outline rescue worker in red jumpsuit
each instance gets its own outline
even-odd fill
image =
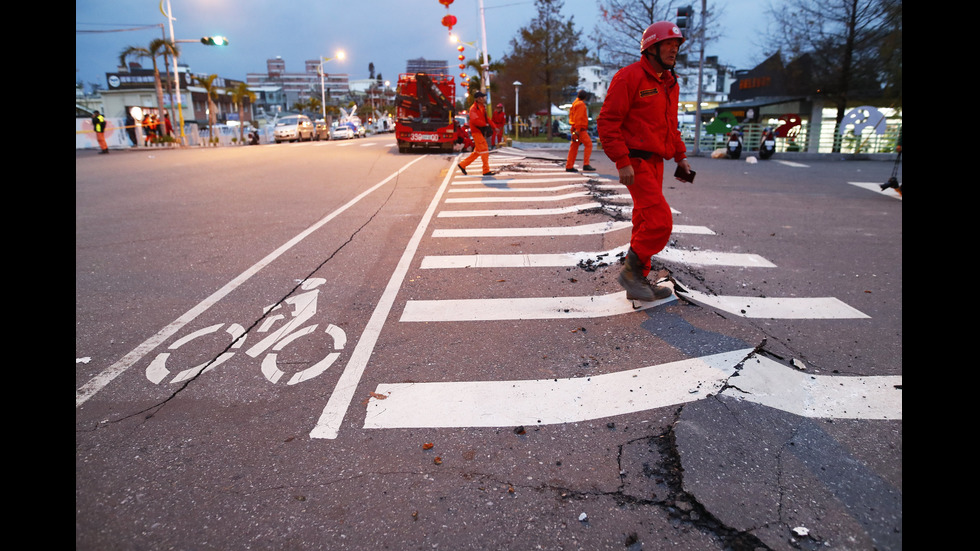
[[[580,143],[584,145],[583,171],[596,171],[590,164],[592,149],[592,142],[588,132],[588,110],[584,101],[588,96],[588,92],[580,90],[569,111],[569,123],[571,127],[571,139],[565,167],[567,172],[579,172],[574,166]]]
[[[489,168],[489,148],[486,138],[492,134],[493,126],[486,109],[486,94],[482,92],[476,92],[474,96],[475,100],[469,112],[468,118],[472,136],[475,145],[472,153],[458,165],[461,172],[466,175],[466,168],[478,157],[482,159],[483,176],[490,176],[494,174]]]
[[[506,124],[506,115],[504,111],[504,107],[502,103],[498,103],[492,116],[492,122],[494,127],[492,140],[490,146],[497,147],[503,142],[503,131]]]
[[[598,119],[598,133],[605,152],[618,168],[620,182],[628,187],[633,201],[632,232],[624,267],[618,279],[630,300],[650,301],[668,298],[673,293],[669,286],[651,284],[647,279],[651,266],[650,259],[667,245],[672,229],[672,213],[662,191],[665,160],[674,159],[681,171],[690,174],[691,168],[686,156],[686,148],[678,129],[678,106],[679,86],[673,70],[679,48],[684,39],[678,27],[668,20],[651,24],[644,32],[641,41],[641,59],[617,72],[611,82]]]

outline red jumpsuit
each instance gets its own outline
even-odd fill
[[[679,88],[677,81],[669,71],[664,71],[658,76],[647,58],[642,59],[618,71],[611,82],[598,119],[598,133],[606,155],[620,168],[631,164],[635,172],[634,183],[628,187],[633,201],[631,247],[643,264],[643,278],[649,274],[651,257],[661,251],[667,245],[672,229],[672,213],[662,191],[664,159],[673,159],[679,162],[686,158],[686,147],[679,132],[677,115]]]
[[[578,153],[579,143],[584,144],[584,155],[583,166],[586,167],[590,166],[590,159],[593,147],[591,139],[588,133],[588,116],[587,107],[584,101],[577,98],[573,103],[569,111],[569,121],[573,135],[570,144],[566,162],[566,169],[572,169]]]
[[[491,144],[492,146],[496,146],[502,143],[503,139],[503,130],[506,123],[506,116],[503,110],[503,104],[498,104],[495,111],[492,116],[492,120],[494,127]]]
[[[482,129],[488,126],[492,132],[493,126],[487,114],[485,103],[475,101],[469,112],[469,123],[473,140],[475,145],[472,153],[458,165],[464,169],[470,165],[479,156],[482,161],[483,174],[490,173],[489,162],[489,148],[486,140],[483,134]]]

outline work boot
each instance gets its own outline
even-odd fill
[[[466,168],[461,165],[458,165],[458,167],[460,171],[463,175],[467,175],[467,173],[465,169]]]
[[[566,168],[565,171],[568,172],[573,173],[577,173],[578,171],[577,169],[573,168]]]
[[[596,169],[590,165],[589,164],[585,164],[582,170],[585,171],[596,171]]]
[[[638,255],[630,248],[625,260],[625,264],[619,275],[618,280],[621,285],[626,291],[627,299],[650,302],[656,300],[661,300],[669,297],[672,293],[671,289],[665,286],[653,285],[642,275],[643,267]]]

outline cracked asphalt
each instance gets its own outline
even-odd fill
[[[901,202],[847,184],[888,179],[892,163],[876,161],[819,161],[806,168],[697,158],[698,185],[671,183],[664,190],[680,224],[706,225],[714,235],[674,235],[670,249],[756,253],[774,261],[771,269],[659,262],[660,274],[682,287],[713,295],[832,296],[869,315],[867,319],[752,319],[681,299],[624,315],[594,318],[447,323],[398,323],[406,301],[421,299],[526,297],[615,293],[621,255],[609,254],[566,267],[423,270],[417,263],[426,255],[609,251],[624,244],[622,233],[582,237],[442,238],[430,231],[473,226],[473,220],[433,218],[404,276],[335,439],[311,438],[311,428],[329,397],[343,385],[342,375],[430,201],[435,203],[453,157],[404,155],[382,148],[388,136],[355,148],[331,143],[109,155],[76,153],[76,389],[141,350],[140,357],[76,409],[76,549],[457,549],[900,550],[902,546],[902,419],[806,417],[748,399],[757,387],[744,383],[764,360],[813,378],[901,376]],[[750,351],[718,387],[693,387],[686,402],[628,414],[556,424],[541,424],[364,429],[366,407],[384,383],[583,379],[743,349]],[[348,339],[336,363],[315,379],[297,385],[272,384],[242,350],[259,339],[259,329],[313,278],[321,278],[315,323],[342,328]],[[586,189],[605,206],[544,221],[491,218],[486,226],[576,225],[629,218],[617,193],[590,182]],[[145,371],[163,353],[169,368],[231,358],[180,383],[148,381]],[[277,365],[289,372],[324,356],[323,340],[301,339],[278,352]],[[181,329],[155,342],[152,337],[241,274],[251,274]],[[313,226],[317,229],[259,269],[255,264]],[[508,169],[524,174],[549,151],[509,162]],[[598,150],[592,159],[600,177],[611,178],[613,167]],[[179,341],[193,331],[221,326],[203,337]],[[229,321],[241,324],[244,332],[224,337]]]

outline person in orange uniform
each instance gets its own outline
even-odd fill
[[[474,96],[475,100],[468,114],[472,137],[475,145],[473,152],[463,161],[458,165],[461,172],[466,175],[466,168],[478,157],[482,159],[483,176],[490,176],[496,174],[489,169],[489,148],[486,138],[492,134],[493,126],[486,109],[486,94],[482,92],[476,92]]]
[[[590,160],[592,149],[592,142],[588,132],[588,111],[584,100],[588,97],[588,92],[580,90],[569,111],[569,121],[571,128],[571,138],[566,165],[566,172],[579,172],[573,167],[578,153],[579,143],[584,144],[584,150],[583,171],[596,171],[590,164]]]
[[[618,279],[630,300],[652,301],[671,297],[672,291],[669,286],[651,284],[646,278],[651,270],[650,259],[667,245],[672,229],[672,212],[663,194],[664,160],[675,159],[678,171],[691,177],[691,168],[686,156],[686,148],[678,129],[678,107],[679,87],[673,68],[684,37],[673,22],[661,21],[648,26],[641,38],[641,59],[617,72],[611,82],[598,119],[598,132],[605,153],[616,165],[621,183],[627,186],[633,200],[632,233],[624,266]]]
[[[100,149],[100,154],[108,154],[109,150],[104,134],[106,127],[106,121],[105,117],[101,115],[99,111],[93,111],[92,124]]]
[[[504,107],[502,103],[498,103],[492,116],[492,122],[494,127],[492,136],[491,146],[496,147],[502,143],[503,139],[503,131],[506,124],[506,115],[504,111]]]

